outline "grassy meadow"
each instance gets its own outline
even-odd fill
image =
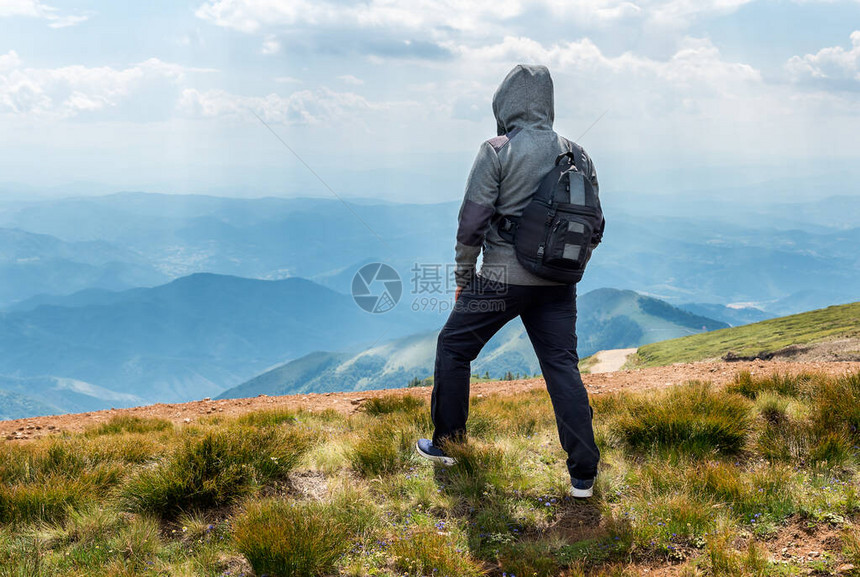
[[[469,444],[452,448],[459,464],[438,469],[414,456],[414,440],[432,431],[426,402],[411,396],[369,399],[356,414],[275,411],[252,413],[233,419],[213,417],[179,427],[167,421],[120,417],[85,433],[0,446],[0,577],[73,576],[450,576],[633,576],[675,565],[679,575],[860,575],[860,474],[860,374],[838,378],[813,375],[756,377],[743,373],[725,388],[696,382],[659,391],[591,396],[602,461],[594,498],[582,502],[568,497],[568,479],[548,397],[542,390],[516,396],[472,399]],[[815,557],[786,555],[771,550],[788,526],[837,535]]]
[[[754,357],[758,355],[766,355],[793,345],[804,345],[835,340],[860,337],[860,302],[834,306],[822,309],[731,328],[718,330],[645,345],[639,348],[633,363],[634,366],[658,366],[680,362],[691,362],[719,358],[729,352],[741,357]]]

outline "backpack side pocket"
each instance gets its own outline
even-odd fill
[[[583,269],[588,259],[589,246],[593,232],[593,227],[590,219],[586,217],[580,217],[576,215],[567,215],[556,220],[547,237],[547,249],[544,255],[544,265],[570,270],[579,270]]]

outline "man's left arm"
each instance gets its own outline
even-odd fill
[[[495,150],[490,143],[484,142],[481,147],[475,160],[468,179],[464,199],[459,212],[456,251],[456,263],[455,278],[457,286],[461,288],[468,285],[475,273],[476,262],[495,211],[495,203],[498,197],[501,168],[499,160]]]

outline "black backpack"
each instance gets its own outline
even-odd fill
[[[497,218],[497,226],[500,236],[514,245],[518,260],[526,269],[540,277],[562,283],[576,283],[581,279],[592,252],[602,239],[605,223],[599,199],[591,183],[581,149],[574,144],[571,150],[561,154],[556,158],[554,167],[542,180],[537,190],[519,218],[503,216]]]

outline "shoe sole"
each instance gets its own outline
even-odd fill
[[[424,458],[437,463],[441,464],[445,466],[452,466],[456,464],[456,460],[451,457],[443,457],[439,456],[431,455],[425,452],[421,449],[417,443],[416,443],[415,447],[418,454]]]
[[[585,498],[589,498],[593,496],[593,487],[588,489],[577,489],[571,486],[571,495],[575,498],[583,499]]]

